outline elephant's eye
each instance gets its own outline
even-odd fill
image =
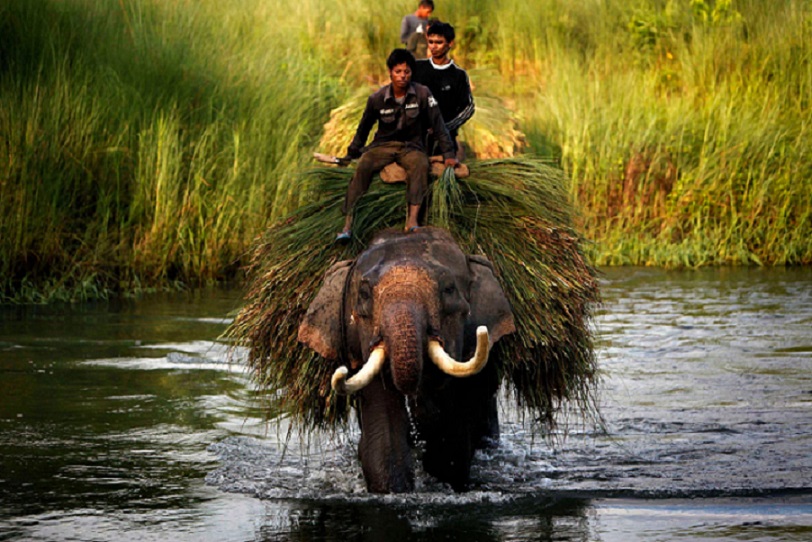
[[[440,288],[443,311],[447,314],[451,314],[459,312],[467,312],[468,306],[465,300],[458,289],[456,284],[452,279],[447,282],[441,283],[442,284]]]
[[[357,305],[356,310],[359,316],[370,316],[372,312],[372,288],[368,281],[362,281],[359,287]]]

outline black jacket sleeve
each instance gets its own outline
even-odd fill
[[[459,98],[457,113],[453,118],[447,121],[447,127],[449,131],[456,130],[472,117],[475,111],[475,106],[473,97],[470,86],[469,79],[466,72],[461,72],[459,80],[457,84],[458,88],[456,94]]]
[[[348,148],[347,156],[354,159],[360,157],[366,144],[370,131],[377,121],[377,112],[372,103],[372,96],[369,96],[365,109],[353,139]]]
[[[455,157],[454,148],[446,124],[443,119],[438,105],[436,100],[428,89],[425,86],[426,90],[425,102],[426,112],[428,116],[429,126],[432,129],[433,135],[439,146],[444,158],[451,158]]]

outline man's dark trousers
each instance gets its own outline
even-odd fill
[[[343,214],[350,213],[356,202],[368,189],[375,174],[392,162],[398,163],[407,173],[407,183],[406,192],[407,202],[411,205],[421,205],[427,193],[429,164],[427,155],[422,151],[401,142],[388,142],[370,148],[364,152],[358,161],[356,169],[350,182],[342,209]]]

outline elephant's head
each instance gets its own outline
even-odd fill
[[[465,255],[447,231],[428,227],[407,235],[397,232],[385,232],[374,239],[368,249],[353,262],[340,262],[328,270],[323,286],[312,303],[299,330],[299,340],[312,348],[328,360],[343,359],[358,371],[348,380],[349,368],[341,366],[333,376],[333,388],[342,393],[351,393],[363,388],[379,375],[391,380],[397,390],[407,396],[419,395],[427,388],[439,386],[447,374],[461,379],[478,373],[487,363],[489,348],[504,335],[515,331],[512,313],[508,302],[494,275],[491,264],[484,257]]]

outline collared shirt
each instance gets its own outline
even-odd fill
[[[439,143],[441,151],[446,158],[454,157],[453,145],[436,100],[426,86],[412,82],[407,89],[405,100],[400,105],[394,97],[391,84],[384,86],[369,97],[363,114],[347,154],[352,158],[360,156],[367,148],[394,141],[401,142],[425,153],[425,139],[428,129],[432,129],[435,138]],[[377,122],[378,127],[372,142],[366,148],[365,144],[371,130]]]

